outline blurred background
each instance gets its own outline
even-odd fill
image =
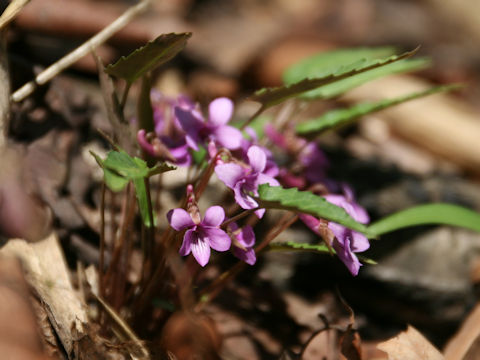
[[[415,204],[434,201],[454,202],[480,211],[480,50],[480,2],[476,0],[228,0],[156,0],[148,12],[138,17],[97,50],[106,65],[163,33],[192,31],[193,35],[184,51],[173,60],[156,71],[155,88],[170,95],[185,93],[204,104],[218,96],[232,97],[237,104],[237,117],[253,111],[246,98],[256,89],[282,84],[282,71],[301,59],[321,51],[347,47],[395,46],[399,53],[421,46],[416,56],[431,57],[432,66],[414,74],[393,76],[364,85],[335,100],[338,104],[392,97],[421,89],[433,84],[464,83],[464,90],[448,95],[437,95],[366,117],[359,124],[321,138],[332,163],[332,176],[353,183],[361,204],[367,208],[373,219]],[[268,358],[279,352],[283,346],[295,346],[323,324],[316,314],[323,311],[332,322],[347,318],[336,297],[339,292],[355,311],[362,336],[368,342],[394,335],[408,323],[418,326],[437,346],[443,347],[477,301],[480,278],[480,237],[465,230],[423,227],[390,235],[374,245],[368,256],[379,261],[380,265],[363,267],[360,277],[353,279],[337,260],[306,255],[291,257],[268,255],[256,269],[246,273],[239,281],[249,285],[219,299],[211,313],[222,332],[237,334],[224,340],[230,352],[244,351],[245,358]],[[9,137],[26,148],[27,159],[41,198],[53,209],[55,226],[70,257],[93,263],[96,255],[94,248],[97,199],[91,177],[95,167],[88,154],[88,149],[102,146],[95,129],[109,130],[93,57],[88,55],[21,104],[15,104]],[[109,24],[135,2],[115,0],[32,0],[22,11],[10,29],[8,43],[14,90]],[[255,288],[265,296],[258,305],[231,305],[232,296],[243,296],[255,302]],[[300,226],[284,236],[308,237],[308,231]],[[307,274],[319,274],[319,284],[313,286]],[[302,335],[290,337],[292,328]],[[275,314],[276,319],[262,318],[270,313]],[[260,280],[251,284],[253,274]],[[132,116],[135,106],[133,101],[130,106]],[[1,0],[3,9],[9,1]]]

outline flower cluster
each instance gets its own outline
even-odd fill
[[[253,247],[255,243],[255,236],[251,226],[247,226],[240,228],[234,221],[226,225],[226,231],[220,228],[225,219],[225,214],[224,209],[220,206],[211,206],[206,210],[204,218],[202,220],[200,213],[193,191],[192,185],[187,186],[187,195],[188,199],[187,210],[180,208],[170,210],[167,214],[167,218],[171,227],[178,231],[185,231],[182,244],[179,251],[180,255],[185,256],[192,253],[194,257],[201,266],[205,266],[208,262],[210,258],[211,252],[210,248],[222,252],[229,250],[232,244],[232,251],[234,255],[252,266],[257,261]]]
[[[245,210],[253,210],[258,219],[263,217],[265,209],[260,208],[256,198],[259,185],[267,183],[271,186],[297,187],[302,190],[321,188],[327,201],[341,207],[358,222],[366,224],[369,220],[366,211],[354,202],[353,193],[347,186],[343,188],[343,194],[334,194],[342,187],[327,178],[328,160],[317,144],[298,137],[291,131],[277,131],[271,124],[265,127],[266,138],[292,160],[289,167],[278,167],[270,150],[260,145],[256,133],[247,127],[243,133],[236,128],[228,125],[234,110],[233,102],[226,98],[217,98],[209,104],[207,117],[203,117],[200,107],[185,97],[171,99],[156,95],[154,105],[155,133],[147,133],[142,129],[138,130],[137,138],[142,149],[149,154],[161,160],[166,160],[180,166],[189,166],[192,161],[191,152],[206,148],[210,165],[214,167],[214,173],[225,186],[233,191],[233,196],[238,207]],[[207,209],[202,220],[193,192],[193,188],[191,184],[187,188],[187,207],[170,210],[167,215],[171,227],[177,231],[184,232],[180,253],[183,257],[191,253],[202,267],[210,261],[211,249],[222,252],[230,249],[235,256],[252,265],[256,262],[255,246],[255,235],[252,226],[240,226],[232,220],[228,220],[224,209],[220,206],[212,206]],[[370,244],[365,236],[335,223],[322,220],[306,214],[299,214],[300,219],[331,246],[353,275],[357,275],[361,265],[355,253],[367,250]],[[226,157],[216,156],[222,148],[230,155]]]

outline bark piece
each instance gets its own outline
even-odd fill
[[[57,236],[53,233],[45,239],[34,244],[30,244],[20,239],[12,239],[0,250],[0,254],[17,257],[22,261],[26,274],[26,278],[44,304],[49,319],[67,354],[71,355],[73,350],[74,335],[84,333],[84,325],[87,321],[87,315],[83,305],[73,289],[69,276],[67,266],[58,242]]]
[[[27,284],[23,276],[20,262],[18,260],[4,257],[0,257],[0,301],[2,305],[0,307],[0,353],[2,359],[33,360],[45,359],[36,321],[30,301],[30,296]]]

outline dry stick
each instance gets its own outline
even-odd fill
[[[153,0],[142,0],[140,3],[130,8],[108,26],[77,48],[37,75],[35,79],[27,83],[11,95],[11,100],[15,102],[20,102],[28,96],[40,85],[44,85],[61,72],[70,66],[84,56],[106,41],[131,21],[136,16],[147,9],[147,8]]]
[[[117,274],[116,268],[121,256],[121,246],[127,230],[130,224],[133,219],[135,211],[135,202],[130,198],[132,197],[131,186],[129,183],[127,186],[125,197],[125,202],[122,207],[122,214],[121,227],[119,235],[119,239],[118,243],[114,240],[112,244],[113,248],[113,253],[111,257],[111,261],[105,276],[105,283],[115,283],[115,280],[111,280],[111,278],[116,276]]]
[[[3,30],[19,13],[23,8],[26,4],[27,5],[30,0],[14,0],[10,2],[10,3],[0,16],[0,30]]]
[[[104,276],[103,278],[104,270],[104,264],[105,242],[105,199],[106,187],[105,182],[102,182],[101,194],[100,213],[101,217],[100,238],[100,248],[99,271],[99,293],[101,297],[104,297]]]
[[[136,335],[133,331],[128,325],[117,313],[113,308],[109,306],[105,300],[104,301],[102,297],[98,296],[92,291],[93,295],[106,312],[111,318],[119,327],[125,336],[129,339],[136,345],[137,345],[142,353],[142,358],[149,359],[150,355],[148,351],[141,341]],[[119,340],[125,340],[124,338]]]
[[[199,293],[199,303],[197,303],[195,310],[200,311],[205,305],[213,300],[227,284],[231,280],[247,265],[242,261],[238,261],[234,266],[220,275],[215,281]],[[293,224],[298,219],[298,215],[291,216],[289,212],[282,217],[277,226],[268,233],[262,243],[254,249],[257,254],[258,254],[264,250],[268,244],[278,236],[282,232]]]

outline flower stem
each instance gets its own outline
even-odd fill
[[[223,273],[209,285],[199,293],[199,300],[197,303],[195,310],[200,311],[205,305],[213,300],[227,284],[230,281],[242,270],[243,270],[246,265],[243,261],[238,261],[233,267]],[[277,226],[271,229],[267,234],[263,242],[257,246],[255,250],[257,254],[261,253],[267,246],[274,239],[283,231],[292,225],[298,218],[298,216],[287,213],[282,217]]]
[[[220,226],[220,227],[224,227],[231,223],[236,221],[253,213],[255,211],[259,209],[257,208],[253,209],[246,210],[241,212],[235,216],[224,221]]]
[[[263,112],[266,108],[264,105],[260,105],[262,106],[249,118],[247,120],[240,128],[240,130],[244,130],[251,122]]]

